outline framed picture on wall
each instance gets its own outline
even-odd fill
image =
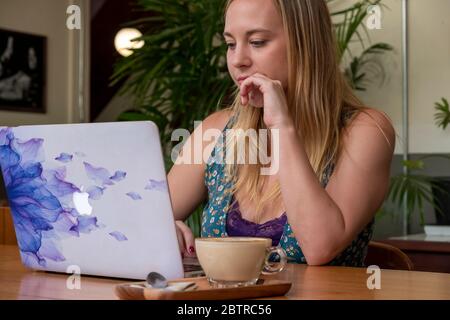
[[[46,113],[46,108],[45,90],[46,82],[46,38],[42,36],[0,29],[0,110],[5,110],[29,112]]]

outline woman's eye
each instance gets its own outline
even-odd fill
[[[261,47],[265,45],[267,41],[251,41],[250,44],[255,47]],[[227,47],[231,49],[234,49],[235,45],[234,43],[226,43]]]
[[[253,41],[250,43],[256,47],[260,47],[263,46],[266,42],[267,41]]]

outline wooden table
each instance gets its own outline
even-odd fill
[[[312,266],[289,264],[287,269],[275,278],[292,281],[293,285],[287,296],[277,298],[288,299],[443,299],[450,300],[450,275],[441,273],[418,272],[389,270],[381,270],[381,289],[368,290],[367,285],[367,280],[369,276],[364,268],[358,268],[319,266]],[[65,286],[69,275],[27,270],[21,263],[17,246],[7,245],[0,245],[0,299],[117,299],[114,293],[115,285],[130,281],[95,277],[81,276],[81,290],[70,290]]]

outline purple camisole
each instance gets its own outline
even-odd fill
[[[262,224],[255,223],[242,218],[238,203],[237,201],[233,203],[235,199],[232,196],[231,202],[234,205],[228,210],[226,226],[228,236],[247,237],[257,237],[272,238],[272,246],[277,246],[283,233],[284,226],[287,220],[286,212],[278,218],[268,221]]]

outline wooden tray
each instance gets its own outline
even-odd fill
[[[144,287],[145,282],[137,282],[120,284],[115,287],[115,292],[118,297],[123,300],[222,300],[239,299],[267,297],[284,295],[291,289],[291,282],[278,280],[264,279],[260,280],[258,284],[250,286],[234,288],[212,288],[205,277],[197,277],[193,278],[186,278],[169,281],[169,285],[175,282],[195,282],[198,287],[192,291],[174,291]]]

